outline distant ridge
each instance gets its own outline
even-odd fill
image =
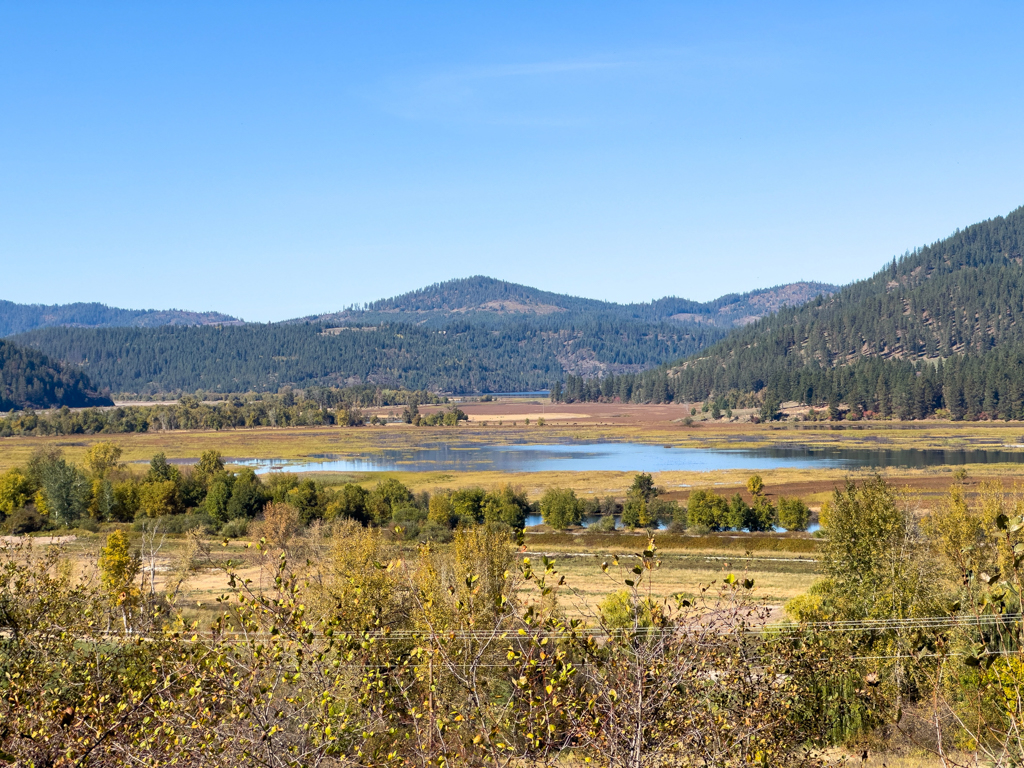
[[[762,289],[742,294],[730,294],[706,303],[671,296],[644,303],[622,304],[555,293],[484,276],[473,276],[439,283],[395,297],[374,301],[362,307],[307,317],[302,320],[330,323],[343,322],[403,321],[432,325],[439,325],[458,318],[499,322],[525,316],[541,317],[560,314],[610,317],[655,322],[668,321],[709,324],[724,328],[747,324],[785,306],[796,306],[820,295],[830,296],[839,290],[838,286],[814,282],[799,282]]]
[[[180,310],[139,310],[115,308],[98,303],[76,303],[61,305],[20,304],[0,299],[0,338],[41,328],[58,326],[92,328],[127,327],[156,327],[168,325],[187,325],[240,324],[239,319],[217,312],[196,312]]]
[[[456,393],[537,390],[571,375],[588,377],[639,372],[700,350],[724,337],[733,328],[807,298],[831,296],[834,286],[799,282],[702,303],[671,296],[648,303],[620,304],[555,293],[479,276],[437,284],[411,293],[341,312],[279,323],[244,324],[217,314],[136,312],[83,304],[89,311],[46,312],[37,307],[28,319],[51,323],[11,337],[14,342],[28,346],[87,374],[94,383],[110,391],[145,394],[203,390],[224,392],[275,391],[280,387],[368,383]]]

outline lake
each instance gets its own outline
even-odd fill
[[[853,468],[920,467],[977,463],[1024,463],[1024,453],[1001,450],[951,450],[815,449],[793,446],[724,450],[685,448],[624,442],[511,445],[487,445],[440,442],[418,450],[383,450],[373,454],[353,455],[315,454],[307,460],[290,461],[275,459],[232,459],[233,463],[252,467],[259,473],[278,471],[296,472],[435,471],[492,471],[515,472],[564,471],[632,471],[655,472],[667,471],[764,470],[783,468]]]

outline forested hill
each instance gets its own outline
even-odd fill
[[[15,339],[85,371],[94,382],[115,392],[153,393],[183,391],[274,391],[282,385],[338,385],[368,383],[456,393],[530,390],[548,387],[568,374],[591,377],[640,371],[700,350],[723,337],[728,326],[756,313],[763,315],[788,301],[832,287],[801,283],[702,304],[680,299],[663,299],[650,304],[622,305],[563,296],[485,278],[469,278],[378,303],[372,309],[285,323],[149,328],[42,327]]]
[[[0,338],[0,412],[21,408],[78,407],[101,405],[114,405],[108,398],[96,393],[87,377],[82,373],[54,363],[38,351],[21,347]]]
[[[969,227],[942,240],[896,259],[870,278],[845,287],[833,296],[790,308],[731,333],[727,338],[679,363],[641,376],[664,381],[657,389],[674,399],[699,400],[731,391],[756,392],[767,388],[780,398],[815,403],[842,400],[872,411],[897,411],[899,405],[929,398],[930,405],[913,406],[921,414],[942,407],[952,412],[1024,417],[1024,207],[1010,213]],[[604,389],[617,392],[625,382],[605,382]],[[930,381],[929,393],[920,391]]]
[[[136,310],[115,308],[98,303],[76,303],[60,305],[19,304],[0,299],[0,337],[23,333],[37,328],[57,326],[92,327],[154,327],[166,325],[199,325],[240,322],[235,318],[216,312],[195,312],[180,310]]]
[[[676,297],[666,297],[647,303],[621,304],[555,293],[482,276],[476,276],[439,283],[393,298],[379,300],[364,306],[330,314],[309,317],[304,320],[328,323],[402,321],[439,327],[455,319],[498,324],[517,321],[525,317],[561,317],[563,323],[569,318],[578,321],[600,317],[655,323],[666,321],[710,324],[725,328],[745,324],[787,305],[799,305],[819,295],[832,295],[838,287],[822,283],[802,282],[762,289],[744,294],[732,294],[704,303]]]
[[[224,326],[89,329],[47,327],[15,338],[87,372],[94,382],[115,392],[156,393],[203,389],[220,392],[273,391],[285,384],[301,386],[370,383],[447,392],[508,391],[540,389],[562,378],[567,370],[586,376],[643,369],[697,350],[722,337],[722,331],[711,327],[665,323],[658,325],[621,321],[594,321],[554,325],[532,320],[494,328],[464,321],[438,329],[404,323],[385,323],[369,326],[334,328],[312,323]]]

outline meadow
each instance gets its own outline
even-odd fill
[[[543,404],[491,404],[462,426],[425,428],[407,425],[154,432],[139,434],[8,438],[0,440],[0,472],[24,464],[37,452],[59,449],[70,462],[82,464],[91,445],[110,441],[123,449],[122,460],[142,473],[152,455],[163,452],[170,461],[189,461],[210,450],[220,451],[230,468],[232,459],[307,459],[319,455],[371,455],[382,450],[416,452],[448,440],[473,451],[473,446],[566,442],[636,442],[677,447],[727,449],[782,445],[836,449],[880,449],[1017,450],[1024,426],[1010,423],[882,422],[827,426],[802,422],[771,425],[698,421],[690,425],[679,422],[680,409],[667,406],[596,408],[569,413],[564,405],[539,427],[529,408],[544,408]],[[605,572],[605,564],[641,562],[653,536],[659,567],[642,583],[642,598],[667,603],[698,600],[724,586],[732,576],[751,583],[747,598],[767,623],[786,621],[785,603],[806,593],[823,575],[823,539],[809,533],[591,531],[576,526],[559,532],[543,525],[526,528],[516,544],[518,557],[538,564],[548,561],[564,585],[558,592],[557,609],[566,619],[592,618],[627,593],[621,578]],[[236,538],[208,535],[200,540],[190,535],[144,532],[138,524],[105,522],[66,531],[73,539],[62,545],[76,574],[97,583],[97,561],[111,531],[123,530],[142,555],[142,581],[162,595],[185,567],[189,576],[176,590],[176,609],[183,620],[208,624],[221,613],[224,596],[231,592],[226,568],[260,588],[272,586],[280,547],[258,547],[263,530],[257,522]],[[1024,465],[1006,463],[883,469],[786,467],[761,471],[765,496],[775,504],[783,496],[801,498],[815,514],[848,479],[861,483],[878,475],[903,492],[916,516],[926,515],[956,485],[972,498],[1001,485],[1009,494],[1024,474]],[[312,472],[301,475],[334,489],[353,482],[370,490],[385,478],[397,479],[415,493],[479,486],[490,491],[510,483],[535,500],[550,488],[572,488],[583,498],[625,497],[636,473],[603,471],[396,471],[392,472]],[[724,469],[710,472],[664,471],[653,475],[665,498],[686,503],[694,489],[708,489],[727,497],[737,493],[750,500],[749,469]],[[308,578],[331,550],[331,524],[318,522],[297,534],[283,547],[301,578]],[[864,764],[915,767],[938,764],[912,747],[886,742],[882,756],[871,753]],[[424,552],[416,542],[393,538],[395,562],[415,564]],[[534,586],[523,581],[519,598],[525,602]],[[629,414],[616,425],[613,410]],[[39,534],[42,545],[53,532]]]

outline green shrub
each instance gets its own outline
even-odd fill
[[[147,526],[157,525],[160,532],[175,535],[181,535],[198,527],[209,533],[214,533],[217,529],[209,515],[204,512],[198,510],[188,514],[167,515],[157,519],[141,518],[133,523],[132,530],[137,532],[141,531]]]
[[[720,531],[730,527],[730,512],[728,503],[723,497],[710,491],[696,490],[691,493],[688,503],[687,514],[689,523],[692,528],[706,528],[712,531]]]
[[[454,537],[453,532],[447,527],[431,520],[426,520],[418,525],[418,529],[417,540],[442,543],[449,543]]]
[[[47,526],[47,521],[32,507],[25,507],[18,510],[8,517],[5,527],[10,535],[20,535],[44,530]]]
[[[578,525],[582,522],[583,504],[576,496],[572,489],[565,489],[551,488],[543,496],[540,503],[541,511],[544,522],[557,530],[562,530],[571,526]]]
[[[238,517],[230,520],[221,527],[220,531],[220,535],[226,538],[243,538],[248,532],[248,528],[249,522],[248,518],[242,517]]]

